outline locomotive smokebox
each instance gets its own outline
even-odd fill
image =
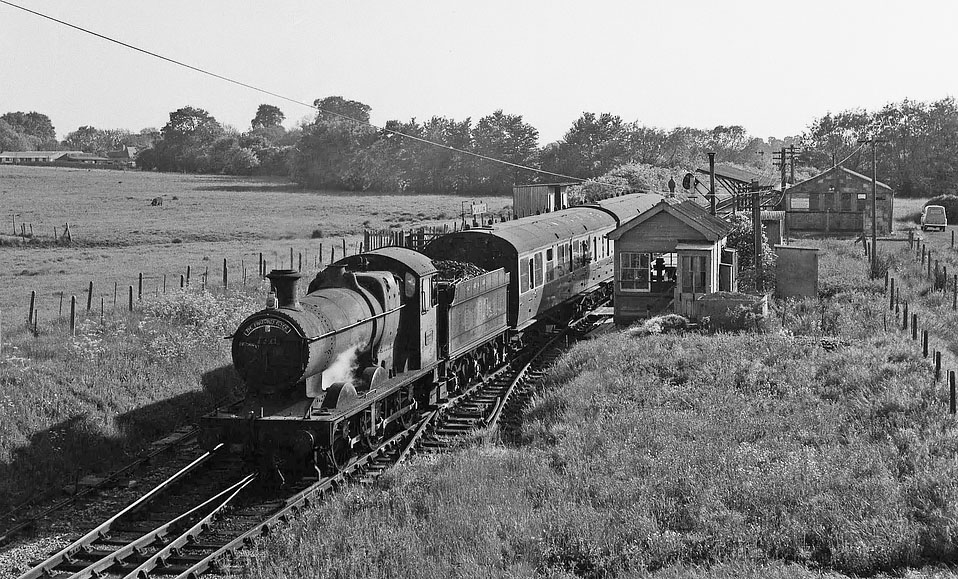
[[[296,289],[297,282],[302,275],[291,269],[273,269],[267,276],[275,289],[278,303],[276,307],[290,309],[300,309]]]

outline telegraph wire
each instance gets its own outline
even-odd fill
[[[292,103],[307,107],[322,113],[332,115],[348,121],[400,136],[425,144],[488,161],[542,174],[582,182],[586,179],[547,171],[499,159],[478,153],[461,149],[391,129],[387,129],[359,119],[292,98],[171,58],[127,43],[82,27],[13,3],[6,0],[0,0],[0,3],[40,17],[121,46],[199,73]]]

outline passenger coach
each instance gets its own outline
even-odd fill
[[[447,259],[473,263],[490,271],[503,268],[510,274],[508,324],[520,331],[540,318],[550,316],[558,306],[582,308],[591,306],[596,294],[612,280],[614,249],[606,235],[623,222],[650,208],[663,197],[656,194],[633,194],[504,223],[470,229],[446,235],[428,244],[424,251],[431,259]]]

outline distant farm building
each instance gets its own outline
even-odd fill
[[[50,163],[58,161],[67,154],[84,154],[80,151],[7,151],[0,154],[0,164]]]
[[[673,197],[665,199],[633,218],[625,222],[606,236],[614,242],[616,257],[614,272],[614,315],[616,324],[624,324],[669,309],[680,314],[694,317],[697,313],[695,302],[704,295],[718,291],[735,291],[736,285],[737,254],[725,248],[730,226],[725,220],[712,215],[698,203]]]
[[[69,152],[56,160],[61,163],[72,163],[88,165],[104,165],[112,163],[109,158],[89,153],[83,153]]]
[[[107,152],[106,155],[108,157],[112,164],[131,168],[135,167],[135,159],[137,152],[137,147],[124,147],[120,150]]]
[[[871,178],[841,166],[836,166],[812,178],[790,187],[786,193],[786,225],[789,232],[801,231],[829,235],[851,234],[871,231],[872,201],[872,183]],[[877,182],[877,232],[884,235],[891,232],[894,201],[894,192],[887,184]]]
[[[548,213],[569,207],[568,196],[568,187],[573,183],[558,183],[552,184],[518,185],[513,187],[513,213],[515,218],[520,218]]]

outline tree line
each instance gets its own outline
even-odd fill
[[[160,129],[147,128],[136,133],[82,126],[58,143],[51,120],[41,113],[8,113],[0,116],[0,150],[69,149],[101,154],[125,146],[138,147],[137,166],[147,170],[227,174],[285,176],[306,187],[368,191],[469,194],[509,194],[513,184],[566,181],[565,175],[587,180],[579,191],[586,198],[602,195],[609,190],[664,190],[667,182],[706,164],[706,152],[716,152],[716,160],[772,175],[772,153],[790,145],[802,151],[796,161],[799,175],[811,176],[839,161],[854,170],[870,174],[871,152],[862,150],[858,140],[875,137],[885,142],[877,147],[878,177],[903,195],[928,195],[951,191],[958,172],[958,108],[952,97],[928,103],[905,100],[874,112],[851,110],[816,118],[801,136],[762,139],[749,135],[741,125],[719,126],[707,130],[683,126],[667,130],[626,121],[611,113],[584,112],[558,141],[539,147],[539,131],[518,115],[498,110],[475,121],[434,116],[426,120],[388,120],[381,129],[368,124],[372,108],[362,102],[331,96],[313,101],[319,111],[314,118],[290,129],[284,128],[285,114],[275,105],[260,105],[245,132],[223,125],[202,108],[187,106],[169,113],[169,122]],[[552,175],[520,168],[516,165],[540,169]],[[505,160],[512,166],[493,162],[487,158]]]

